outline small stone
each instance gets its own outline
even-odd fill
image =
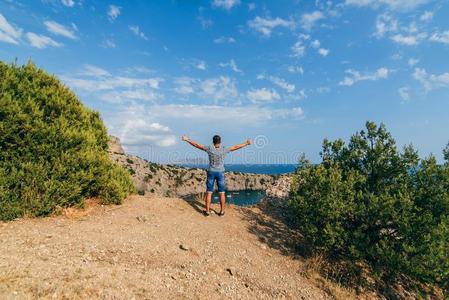
[[[227,268],[226,271],[228,271],[231,276],[234,276],[236,274],[236,270],[233,268]]]
[[[182,244],[178,247],[182,250],[187,251],[191,250],[190,249],[190,248]]]
[[[137,216],[136,219],[140,222],[144,222],[148,221],[148,218],[145,216]]]

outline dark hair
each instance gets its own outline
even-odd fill
[[[213,138],[213,144],[216,145],[221,143],[221,137],[218,135],[214,135]]]

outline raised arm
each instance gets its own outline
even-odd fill
[[[184,135],[184,136],[181,137],[183,141],[185,141],[191,145],[201,150],[206,151],[206,150],[205,146],[202,145],[194,141],[189,139],[188,137]]]
[[[235,151],[240,149],[246,146],[251,145],[251,140],[249,139],[247,140],[243,143],[235,145],[229,148],[229,151]]]

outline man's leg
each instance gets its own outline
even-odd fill
[[[206,192],[205,199],[206,212],[208,213],[210,212],[211,200],[212,196],[212,192]]]
[[[221,214],[224,213],[225,207],[225,192],[221,192],[219,193],[220,197],[220,212]]]
[[[209,214],[210,210],[212,194],[215,180],[212,172],[208,171],[207,173],[206,186],[205,205],[206,206],[205,213],[208,214]]]
[[[220,197],[220,206],[221,210],[220,211],[220,215],[222,215],[224,214],[225,206],[225,200],[226,202],[225,195],[225,183],[224,172],[220,172],[219,174],[218,172],[217,181],[218,189]]]

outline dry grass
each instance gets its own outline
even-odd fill
[[[356,299],[354,291],[351,290],[341,285],[322,276],[322,272],[326,267],[327,263],[325,257],[322,255],[315,255],[305,261],[301,275],[304,276],[314,282],[317,286],[323,290],[329,295],[335,299],[339,300],[350,299]]]
[[[90,214],[92,210],[96,208],[101,205],[100,200],[96,198],[91,198],[86,200],[84,205],[82,208],[78,207],[70,207],[62,209],[62,215],[69,219],[73,220],[77,220],[82,218]]]

